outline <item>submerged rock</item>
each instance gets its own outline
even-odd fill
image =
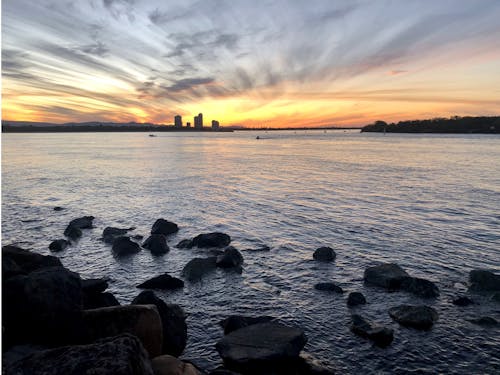
[[[367,268],[364,273],[364,279],[365,283],[374,285],[389,289],[398,289],[400,286],[403,279],[409,277],[409,274],[405,271],[398,265],[394,263],[385,263],[379,265]]]
[[[173,356],[169,355],[163,355],[152,359],[151,363],[155,375],[203,375],[196,368],[195,366],[190,363],[185,362],[178,359]]]
[[[193,243],[191,239],[182,239],[176,246],[176,248],[184,249],[188,249],[193,247]]]
[[[432,282],[428,280],[420,278],[412,277],[406,277],[401,280],[400,289],[411,293],[417,296],[425,298],[434,298],[439,296],[439,290],[437,286]]]
[[[139,253],[141,249],[140,247],[137,243],[132,241],[129,237],[121,236],[123,237],[117,237],[113,243],[112,249],[115,254],[119,256],[137,253],[138,251]]]
[[[313,257],[316,260],[320,261],[324,261],[326,262],[335,260],[336,256],[335,252],[332,248],[328,247],[320,247],[314,252]]]
[[[207,258],[195,258],[188,262],[185,266],[182,271],[182,276],[186,278],[187,280],[191,281],[195,281],[200,280],[203,276],[212,271],[216,269],[216,263],[217,257],[209,257]]]
[[[124,236],[127,232],[132,230],[136,228],[124,228],[106,227],[103,231],[102,238],[105,243],[112,244],[117,237]]]
[[[325,291],[331,291],[336,293],[340,293],[340,294],[344,293],[343,289],[339,286],[332,282],[321,282],[323,283],[318,283],[314,285],[314,288],[318,290]]]
[[[157,219],[153,225],[151,230],[151,234],[162,234],[166,236],[177,232],[178,230],[178,225],[162,218],[158,219]]]
[[[272,321],[276,318],[268,316],[253,317],[237,315],[233,315],[221,321],[220,324],[223,327],[225,335],[242,328],[255,324],[264,323]]]
[[[223,254],[218,256],[216,263],[218,267],[225,268],[238,267],[243,264],[243,257],[239,251],[235,248],[233,246],[229,246],[224,250]]]
[[[67,240],[63,239],[58,239],[60,240],[55,240],[50,243],[49,248],[51,251],[55,252],[59,252],[64,250],[68,245],[69,247],[69,243]]]
[[[461,296],[456,298],[451,302],[455,305],[460,306],[468,306],[474,304],[474,301],[471,299],[465,296]]]
[[[469,274],[469,279],[471,284],[470,289],[472,291],[480,291],[478,292],[487,291],[500,291],[500,275],[496,274],[491,271],[487,270],[472,270]]]
[[[217,232],[208,233],[200,234],[192,239],[192,247],[196,246],[200,248],[211,248],[224,247],[229,245],[231,241],[230,236],[224,233]]]
[[[82,233],[81,229],[74,226],[70,224],[70,225],[67,226],[64,232],[64,235],[74,241],[82,237]]]
[[[410,305],[399,305],[401,306],[394,307],[389,310],[389,315],[397,322],[402,325],[418,329],[425,330],[430,329],[434,323],[438,320],[438,315],[437,311],[433,308],[425,305],[414,306]]]
[[[138,285],[138,288],[151,289],[162,289],[167,290],[172,289],[176,289],[184,287],[184,282],[177,278],[173,277],[167,273],[154,277]]]
[[[92,216],[83,216],[85,217],[78,218],[71,221],[68,226],[71,226],[80,229],[91,229],[93,226],[93,220],[96,219]]]
[[[485,316],[475,319],[468,319],[468,321],[474,324],[482,326],[494,326],[498,324],[498,321],[491,317]]]
[[[161,234],[152,234],[151,236],[147,238],[145,242],[142,245],[142,247],[147,249],[150,250],[153,255],[162,255],[166,253],[170,250],[168,245],[167,244],[167,240],[165,235]]]
[[[394,336],[393,331],[391,328],[384,327],[370,322],[360,315],[354,314],[351,319],[352,319],[351,331],[356,334],[362,337],[367,338],[374,342],[378,346],[385,347],[391,344]]]
[[[348,307],[353,307],[366,304],[366,300],[363,294],[359,292],[351,292],[348,296],[347,303]]]
[[[60,211],[64,210],[64,208],[59,206],[56,206],[52,209],[55,211]]]

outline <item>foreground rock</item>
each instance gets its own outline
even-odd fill
[[[219,248],[228,246],[230,244],[231,240],[230,236],[224,233],[216,232],[208,233],[201,234],[197,236],[190,240],[186,239],[179,242],[175,247],[182,248],[190,248],[194,247],[205,248]]]
[[[200,280],[205,275],[215,270],[216,266],[217,257],[209,257],[207,258],[195,258],[188,262],[185,266],[182,271],[182,276],[190,281],[196,281]]]
[[[320,247],[313,253],[313,257],[315,260],[327,262],[334,261],[336,257],[336,253],[335,252],[332,248],[328,247]]]
[[[493,302],[495,302],[500,303],[500,292],[497,292],[492,295],[490,300]]]
[[[69,224],[69,226],[80,229],[89,229],[93,228],[93,220],[96,219],[92,216],[86,216],[72,220]]]
[[[420,278],[412,277],[407,277],[402,279],[400,287],[401,290],[409,292],[417,296],[424,298],[434,298],[439,296],[439,290],[437,286],[432,282],[428,280]]]
[[[329,291],[341,294],[344,293],[343,289],[339,286],[332,282],[324,282],[322,283],[318,283],[314,285],[314,288],[321,291]]]
[[[240,267],[243,263],[243,257],[239,251],[232,246],[230,246],[225,249],[223,254],[217,257],[216,264],[218,267],[225,268]]]
[[[82,280],[83,302],[83,309],[95,309],[104,307],[119,306],[120,304],[116,298],[113,294],[105,291],[108,287],[108,279],[92,279]]]
[[[352,316],[352,320],[351,331],[356,334],[362,337],[367,338],[374,342],[377,345],[381,347],[385,347],[391,344],[393,340],[393,330],[389,328],[378,325],[368,321],[360,315],[354,314]]]
[[[152,234],[151,236],[147,238],[145,242],[142,245],[142,247],[147,249],[150,250],[153,255],[162,255],[166,253],[170,250],[168,245],[167,242],[166,236],[162,234]]]
[[[201,375],[194,365],[182,361],[170,355],[163,355],[153,359],[151,362],[153,370],[155,375]]]
[[[129,237],[123,236],[122,237],[118,237],[114,240],[112,248],[113,252],[118,256],[133,254],[140,252],[141,249],[139,245],[131,240]]]
[[[411,327],[416,329],[427,330],[431,328],[434,323],[438,320],[438,314],[436,310],[431,307],[423,305],[416,306],[408,305],[403,305],[394,307],[389,310],[389,314],[395,321],[404,326]]]
[[[223,328],[225,335],[237,330],[251,325],[273,321],[276,318],[268,316],[252,317],[238,315],[234,315],[227,318],[221,321],[220,324]]]
[[[81,229],[73,226],[72,225],[68,225],[65,230],[64,233],[65,236],[74,241],[75,241],[81,237],[82,237],[82,233]]]
[[[298,328],[289,327],[279,323],[273,322],[267,322],[248,326],[237,330],[223,337],[216,345],[216,349],[224,361],[225,365],[232,369],[243,369],[247,372],[270,363],[282,361],[292,358],[296,358],[306,343],[307,339],[303,331]]]
[[[62,251],[68,247],[69,246],[69,242],[67,240],[63,239],[53,240],[49,245],[49,249],[54,252],[58,252]]]
[[[184,350],[187,342],[187,334],[186,315],[181,307],[175,304],[168,304],[159,298],[151,291],[142,291],[132,302],[133,305],[155,305],[161,318],[163,339],[162,353],[169,354],[176,356],[180,356]]]
[[[482,292],[483,291],[500,291],[500,275],[496,274],[491,271],[487,270],[472,270],[469,274],[469,280],[471,284],[470,290]]]
[[[12,364],[3,370],[5,374],[54,375],[84,374],[107,375],[154,375],[146,352],[138,339],[134,336],[126,334],[101,340],[89,345],[70,346],[38,352]]]
[[[136,228],[122,228],[110,227],[106,227],[103,231],[102,238],[104,242],[109,244],[113,244],[114,240],[118,237],[128,234],[126,233]]]
[[[6,279],[8,275],[25,274],[40,269],[55,266],[62,266],[61,262],[57,257],[41,255],[12,245],[7,245],[2,247],[2,278]],[[4,268],[4,262],[7,263]],[[8,274],[4,273],[7,271]]]
[[[359,292],[351,292],[348,296],[347,303],[348,307],[353,307],[366,304],[366,300],[363,294]]]
[[[386,263],[367,268],[364,273],[364,279],[365,283],[373,285],[382,287],[388,289],[398,289],[400,286],[404,278],[409,277],[409,274],[405,271],[398,265],[394,263]]]
[[[166,290],[182,288],[184,286],[184,282],[177,278],[171,276],[167,273],[154,277],[138,285],[138,288],[149,289],[162,289]]]
[[[176,233],[178,230],[178,225],[162,218],[160,218],[154,223],[151,230],[151,234],[161,234],[167,236],[171,234]]]

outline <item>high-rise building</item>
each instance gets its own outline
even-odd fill
[[[190,128],[191,127],[191,123],[189,122],[187,122],[186,125],[187,128]]]
[[[220,126],[218,121],[214,120],[212,120],[212,130],[219,130],[219,128]]]
[[[202,113],[199,113],[197,117],[196,115],[194,118],[194,128],[197,129],[203,129],[203,117]]]
[[[182,128],[182,117],[180,115],[176,115],[174,118],[174,124],[175,128]]]

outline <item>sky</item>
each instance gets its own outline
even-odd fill
[[[500,0],[371,0],[367,1],[303,0],[199,0],[160,1],[134,0],[3,0],[2,8],[2,118],[7,120],[52,122],[56,123],[92,121],[173,123],[174,115],[179,114],[192,123],[194,115],[203,111],[205,122],[216,119],[224,126],[239,125],[250,127],[359,126],[378,120],[395,121],[410,119],[473,115],[500,115]]]

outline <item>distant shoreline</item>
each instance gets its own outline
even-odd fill
[[[153,126],[66,126],[62,125],[56,126],[14,126],[4,125],[2,128],[2,133],[79,133],[102,132],[189,132],[187,133],[196,132],[233,132],[232,129],[219,128],[218,130],[213,130],[210,128],[199,129],[189,128],[181,128],[183,129],[160,126],[151,127]]]

